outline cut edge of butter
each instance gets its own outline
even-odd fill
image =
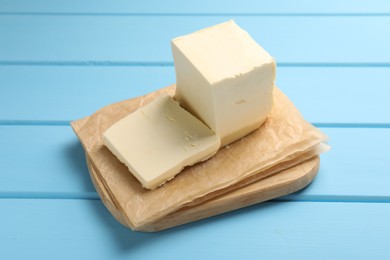
[[[153,189],[172,179],[186,167],[208,159],[217,153],[218,149],[235,141],[249,134],[259,128],[269,116],[273,103],[273,92],[276,75],[276,61],[242,29],[232,20],[194,32],[190,34],[174,38],[171,43],[175,65],[177,86],[175,96],[176,101],[170,95],[163,95],[114,124],[103,135],[103,143],[130,171],[141,183],[144,188]]]

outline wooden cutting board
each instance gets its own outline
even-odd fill
[[[256,182],[215,198],[194,206],[188,207],[184,207],[166,216],[147,226],[143,227],[141,231],[151,232],[158,231],[188,223],[234,210],[289,194],[297,191],[308,185],[314,178],[318,172],[320,161],[318,155],[297,165],[269,176]],[[115,204],[103,184],[96,171],[97,171],[88,159],[88,155],[86,155],[88,167],[92,181],[100,197],[104,204],[115,219],[125,226],[128,227],[122,212]]]

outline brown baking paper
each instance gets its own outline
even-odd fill
[[[327,138],[321,132],[303,119],[299,112],[283,93],[278,88],[274,87],[274,105],[270,116],[260,128],[251,134],[219,150],[215,156],[204,162],[186,168],[172,180],[163,186],[153,190],[144,189],[138,181],[134,178],[125,165],[120,162],[102,143],[102,135],[106,129],[119,120],[164,93],[173,94],[175,90],[174,85],[141,97],[113,104],[101,109],[89,117],[73,122],[72,126],[82,143],[91,163],[96,169],[102,182],[117,208],[124,213],[125,220],[132,229],[139,229],[185,206],[196,205],[219,195],[268,176],[272,167],[282,170],[284,165],[302,162],[296,159],[314,149]]]
[[[137,231],[154,232],[174,227],[227,212],[275,198],[286,195],[301,189],[308,185],[314,178],[318,171],[320,162],[318,154],[310,159],[258,181],[211,199],[203,203],[194,206],[184,207],[161,218],[152,223],[143,227]],[[118,221],[125,226],[129,227],[122,212],[113,204],[113,200],[108,193],[102,183],[96,169],[92,166],[87,157],[87,164],[91,179],[103,203],[113,216]]]

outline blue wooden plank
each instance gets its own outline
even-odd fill
[[[70,64],[79,63],[84,65],[141,63],[164,64],[173,62],[170,47],[170,40],[175,37],[231,19],[235,19],[237,23],[249,32],[253,37],[259,43],[274,56],[279,63],[290,64],[311,63],[322,64],[345,64],[356,63],[360,64],[389,65],[390,61],[390,53],[388,49],[390,42],[389,32],[390,22],[390,16],[347,17],[305,16],[283,17],[239,16],[140,16],[73,16],[1,15],[0,20],[0,34],[3,38],[0,42],[0,58],[1,64],[25,64],[37,62],[43,64]]]
[[[387,103],[390,98],[390,90],[389,86],[390,78],[390,67],[384,68],[361,67],[359,68],[342,68],[324,67],[316,68],[312,67],[302,68],[285,68],[283,67],[278,69],[276,83],[294,103],[303,114],[308,121],[315,123],[355,124],[353,123],[390,124],[390,107]]]
[[[334,13],[353,14],[358,13],[373,14],[390,12],[390,7],[386,0],[373,0],[369,1],[361,0],[353,0],[341,1],[335,0],[321,1],[299,0],[291,1],[285,0],[267,1],[247,0],[243,1],[225,0],[217,0],[213,1],[201,0],[185,2],[179,0],[161,1],[152,0],[144,1],[139,0],[135,1],[117,0],[114,2],[107,0],[79,1],[75,0],[65,1],[67,0],[40,0],[32,2],[27,0],[0,0],[0,12],[23,12],[30,13],[34,12],[43,13],[76,13],[131,14],[142,14],[146,13],[151,14],[216,14],[233,13],[246,14],[259,13],[266,14],[285,13],[289,14],[294,13],[304,14],[309,13]]]
[[[389,172],[390,118],[389,93],[390,61],[388,29],[390,24],[390,5],[383,0],[365,1],[328,1],[314,2],[306,0],[265,2],[260,4],[253,0],[242,2],[225,1],[184,3],[177,0],[166,2],[119,1],[115,4],[107,1],[61,1],[40,0],[32,2],[0,0],[0,154],[0,259],[90,259],[169,259],[176,258],[235,259],[239,258],[292,259],[389,259],[390,226],[387,219],[390,214]],[[193,224],[156,234],[135,233],[125,229],[114,221],[97,198],[88,176],[81,147],[69,126],[63,126],[70,120],[87,115],[104,105],[126,98],[143,94],[174,82],[174,76],[169,45],[170,38],[234,17],[283,65],[278,70],[278,84],[295,103],[307,119],[320,125],[375,126],[384,128],[322,128],[329,136],[333,150],[323,156],[319,175],[307,189],[274,202],[259,205]],[[19,66],[23,64],[54,65],[59,66]]]
[[[140,96],[171,84],[175,82],[175,73],[173,67],[73,67],[49,66],[40,67],[20,66],[0,66],[1,93],[0,98],[0,120],[11,121],[32,121],[30,120],[68,122],[91,114],[103,106],[129,98]]]
[[[390,128],[384,129],[360,128],[323,128],[322,130],[329,136],[332,147],[331,151],[321,156],[321,163],[318,175],[311,185],[305,189],[293,195],[288,197],[295,200],[348,201],[383,201],[390,202],[390,191],[389,187],[390,179],[390,154],[387,149],[390,145]]]
[[[73,132],[69,126],[0,126],[0,158],[3,158],[3,162],[0,166],[0,197],[12,197],[16,198],[33,197],[76,198],[98,198],[90,181],[82,148]],[[286,199],[301,200],[333,200],[337,198],[348,201],[390,201],[390,192],[388,188],[390,181],[390,157],[387,151],[390,144],[390,128],[381,129],[337,128],[324,128],[323,130],[330,138],[330,142],[333,147],[332,151],[322,156],[322,161],[319,173],[313,184],[302,192]]]
[[[49,66],[0,66],[1,93],[0,98],[0,122],[21,121],[65,122],[87,116],[103,106],[122,100],[145,94],[175,82],[175,73],[173,67],[74,67]],[[387,102],[390,97],[390,89],[386,82],[390,82],[390,68],[366,68],[302,67],[279,67],[277,71],[277,84],[290,98],[300,110],[308,121],[318,123],[335,124],[390,124],[390,107]]]
[[[62,197],[71,198],[75,197],[92,198],[97,198],[94,188],[89,178],[87,168],[84,159],[84,153],[80,144],[70,127],[58,126],[47,127],[37,126],[0,126],[0,157],[2,158],[0,166],[0,191],[3,197]]]
[[[99,201],[71,200],[15,200],[1,199],[0,204],[2,211],[0,218],[0,258],[5,259],[120,259],[273,259],[386,259],[390,258],[388,247],[390,239],[390,226],[388,222],[390,203],[313,203],[291,202],[265,203],[159,233],[139,233],[130,231],[116,223]]]

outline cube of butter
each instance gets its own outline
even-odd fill
[[[177,88],[175,97],[183,107],[197,117],[214,130],[221,139],[221,146],[226,145],[248,134],[258,128],[266,119],[272,108],[272,94],[276,67],[274,59],[261,47],[253,40],[247,32],[243,30],[232,21],[228,21],[172,40],[172,48],[175,66]]]
[[[120,161],[126,165],[134,176],[141,182],[142,186],[148,189],[154,189],[173,177],[182,170],[185,166],[189,166],[213,156],[217,152],[220,145],[220,141],[216,134],[195,117],[181,107],[171,96],[163,95],[120,120],[106,130],[103,136],[103,143]]]

